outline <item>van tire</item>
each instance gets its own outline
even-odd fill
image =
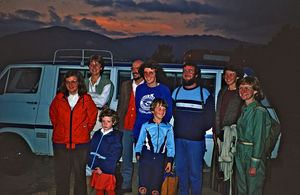
[[[31,169],[34,163],[35,159],[35,157],[28,145],[20,136],[11,134],[3,134],[5,135],[0,135],[0,171],[2,174],[15,176],[24,174],[25,173]]]

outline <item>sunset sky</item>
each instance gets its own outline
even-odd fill
[[[74,29],[88,30],[99,33],[112,38],[122,38],[143,35],[201,35],[205,34],[218,35],[228,38],[232,38],[251,42],[262,43],[266,43],[271,40],[272,36],[279,32],[280,28],[287,23],[299,27],[300,25],[300,5],[299,0],[0,0],[0,36],[18,32],[48,27],[57,25],[68,27]]]

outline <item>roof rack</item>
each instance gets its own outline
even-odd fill
[[[94,54],[98,54],[102,56],[104,60],[110,60],[111,62],[112,67],[113,65],[113,55],[111,51],[105,50],[86,49],[59,49],[55,51],[52,64],[54,65],[58,60],[71,61],[76,61],[80,60],[80,65],[83,66],[84,66],[86,60],[89,59],[90,56]]]

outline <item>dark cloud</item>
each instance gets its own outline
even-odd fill
[[[53,6],[49,6],[48,9],[48,10],[50,17],[50,22],[51,20],[50,24],[55,25],[60,25],[62,24],[61,17],[58,15],[57,14],[55,11],[55,8]]]
[[[38,19],[41,15],[40,13],[32,10],[28,10],[20,9],[16,11],[16,15],[17,14],[23,17],[30,19]]]
[[[159,20],[159,18],[155,17],[150,16],[152,17],[148,16],[144,16],[140,17],[136,17],[136,19],[141,20],[151,20],[149,21],[154,20]]]
[[[283,0],[266,0],[262,1],[244,0],[243,1],[237,0],[229,0],[225,1],[221,0],[209,0],[210,5],[215,5],[224,11],[218,15],[208,15],[200,17],[196,17],[190,20],[186,20],[185,23],[187,28],[192,28],[205,27],[206,33],[217,32],[226,37],[235,38],[252,42],[265,43],[271,40],[272,37],[286,24],[291,24],[296,26],[300,26],[300,11],[299,13],[300,5],[297,0],[281,1]]]
[[[102,12],[96,11],[98,12],[94,12],[90,13],[93,15],[91,16],[99,17],[97,16],[109,17],[116,16],[116,14],[111,10],[107,10],[105,11],[100,11]]]
[[[167,3],[161,2],[157,0],[137,3],[132,0],[97,0],[86,0],[86,3],[92,5],[96,7],[103,6],[107,6],[119,9],[123,11],[141,10],[151,12],[157,11],[158,12],[176,13],[187,14],[193,13],[196,14],[218,14],[222,11],[215,7],[207,4],[203,4],[199,2],[195,1],[188,1],[184,0],[170,1]]]
[[[47,26],[47,24],[43,22],[36,20],[29,19],[27,18],[23,18],[18,15],[0,13],[0,27],[1,31],[0,32],[0,36],[9,35],[7,34],[17,33],[19,32],[33,30],[45,27]]]
[[[128,34],[122,33],[124,32],[114,31],[108,31],[100,25],[94,20],[89,19],[85,18],[84,18],[80,20],[80,23],[84,26],[92,30],[105,35],[118,36],[125,36]]]

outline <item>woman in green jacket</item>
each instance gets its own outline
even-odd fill
[[[240,118],[238,119],[237,126],[238,141],[236,155],[237,180],[238,194],[241,195],[258,195],[262,194],[265,174],[265,161],[264,148],[265,142],[270,126],[270,119],[266,110],[260,106],[260,102],[264,97],[260,83],[256,77],[246,77],[241,79],[239,87],[239,94],[241,98],[245,103],[242,108],[242,112]]]

